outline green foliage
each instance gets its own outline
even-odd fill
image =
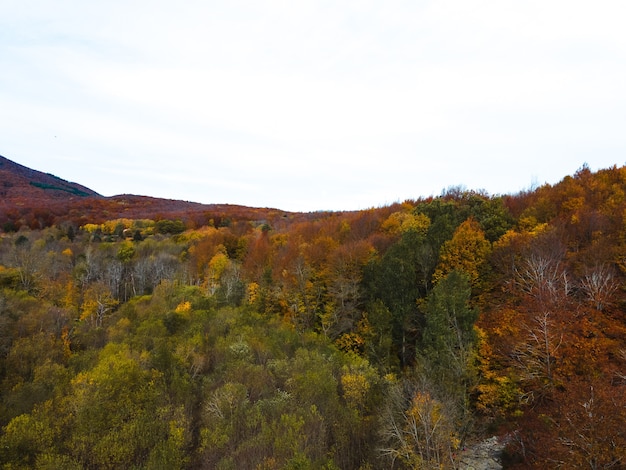
[[[174,235],[179,234],[185,231],[185,227],[184,223],[180,220],[167,220],[163,219],[156,222],[155,229],[157,233]]]
[[[373,261],[369,266],[365,276],[365,280],[373,305],[378,301],[390,312],[392,324],[392,338],[402,366],[408,365],[413,362],[415,354],[415,344],[418,334],[421,317],[418,307],[418,300],[424,297],[430,287],[432,271],[434,270],[436,260],[430,244],[418,231],[406,231],[402,236],[399,241],[390,247],[380,260]],[[384,328],[384,324],[379,325]]]
[[[117,259],[122,262],[126,263],[130,262],[135,255],[136,251],[134,246],[129,243],[124,243],[119,249],[117,253]]]
[[[10,288],[15,289],[18,285],[20,281],[20,274],[19,270],[14,268],[8,269],[0,265],[0,288]]]
[[[471,289],[468,276],[459,271],[452,271],[436,285],[427,299],[426,303],[425,324],[422,339],[422,355],[435,367],[442,370],[462,371],[466,369],[471,353],[471,349],[476,339],[474,325],[478,317],[478,311],[470,306]]]
[[[43,183],[35,182],[30,182],[29,184],[36,187],[46,190],[47,189],[62,191],[70,193],[70,194],[85,197],[90,196],[90,194],[77,188],[72,187],[68,187]]]
[[[418,214],[425,214],[431,221],[428,232],[428,238],[430,242],[437,251],[444,242],[452,238],[452,236],[457,227],[467,218],[468,214],[464,207],[461,207],[454,201],[437,198],[427,203],[423,203],[417,206],[415,210]]]
[[[496,241],[514,225],[514,219],[505,205],[503,197],[491,197],[475,192],[456,189],[452,189],[441,197],[425,203],[420,204],[416,207],[416,211],[429,217],[431,221],[429,236],[433,244],[438,247],[451,238],[457,227],[464,221],[471,217],[478,222],[486,237],[491,242]]]
[[[418,359],[418,370],[434,397],[448,406],[447,412],[450,418],[457,420],[459,434],[466,431],[465,427],[471,422],[471,410],[469,404],[469,397],[476,383],[477,377],[474,363],[476,355],[475,344],[477,338],[474,325],[478,317],[478,311],[469,305],[471,290],[468,277],[459,271],[452,271],[433,288],[425,303],[425,324]]]
[[[5,428],[0,440],[0,460],[6,464],[10,463],[13,468],[33,468],[42,450],[46,450],[51,448],[55,438],[45,423],[28,414],[23,414],[13,419]]]

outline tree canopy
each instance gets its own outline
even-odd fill
[[[624,315],[626,180],[624,167],[592,172],[584,168],[557,184],[508,196],[495,197],[454,187],[437,197],[356,212],[289,215],[269,210],[244,216],[241,207],[191,218],[144,214],[133,217],[77,220],[37,211],[38,222],[17,206],[0,215],[5,228],[0,239],[0,461],[5,469],[36,468],[315,468],[458,468],[466,448],[496,433],[507,446],[503,457],[509,468],[617,468],[626,465],[626,319]]]

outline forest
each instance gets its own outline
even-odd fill
[[[354,212],[295,214],[272,211],[231,215],[168,218],[153,216],[72,218],[40,208],[37,218],[18,211],[15,219],[5,218],[0,240],[0,463],[3,469],[460,469],[465,454],[473,445],[495,435],[503,443],[502,465],[511,469],[561,468],[616,469],[626,465],[626,166],[593,171],[585,167],[557,183],[499,197],[452,186],[440,195]]]

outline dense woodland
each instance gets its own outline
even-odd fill
[[[0,259],[0,461],[5,469],[186,469],[425,469],[458,468],[465,452],[475,443],[497,434],[506,444],[503,459],[506,468],[626,468],[626,166],[592,172],[586,167],[558,183],[503,197],[453,187],[437,197],[356,212],[296,214],[273,211],[214,215],[198,212],[194,216],[107,218],[103,212],[86,220],[40,208],[37,216],[19,206],[4,212]],[[106,201],[94,199],[88,204],[105,205]]]

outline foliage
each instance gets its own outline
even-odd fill
[[[161,203],[137,197],[82,198],[62,208],[57,202],[30,204],[9,197],[0,221],[8,230],[0,238],[0,459],[4,468],[455,468],[461,448],[491,432],[507,435],[507,464],[512,468],[618,468],[625,465],[626,320],[624,313],[626,169],[612,168],[592,173],[586,167],[557,184],[501,198],[453,187],[438,197],[357,212],[290,214],[270,209]]]
[[[468,276],[470,282],[473,286],[477,286],[480,280],[485,278],[484,264],[491,249],[490,243],[485,239],[484,234],[475,220],[471,218],[463,222],[455,231],[451,239],[443,244],[440,251],[440,258],[439,263],[433,275],[434,282],[438,282],[450,272],[456,270],[461,271]]]

